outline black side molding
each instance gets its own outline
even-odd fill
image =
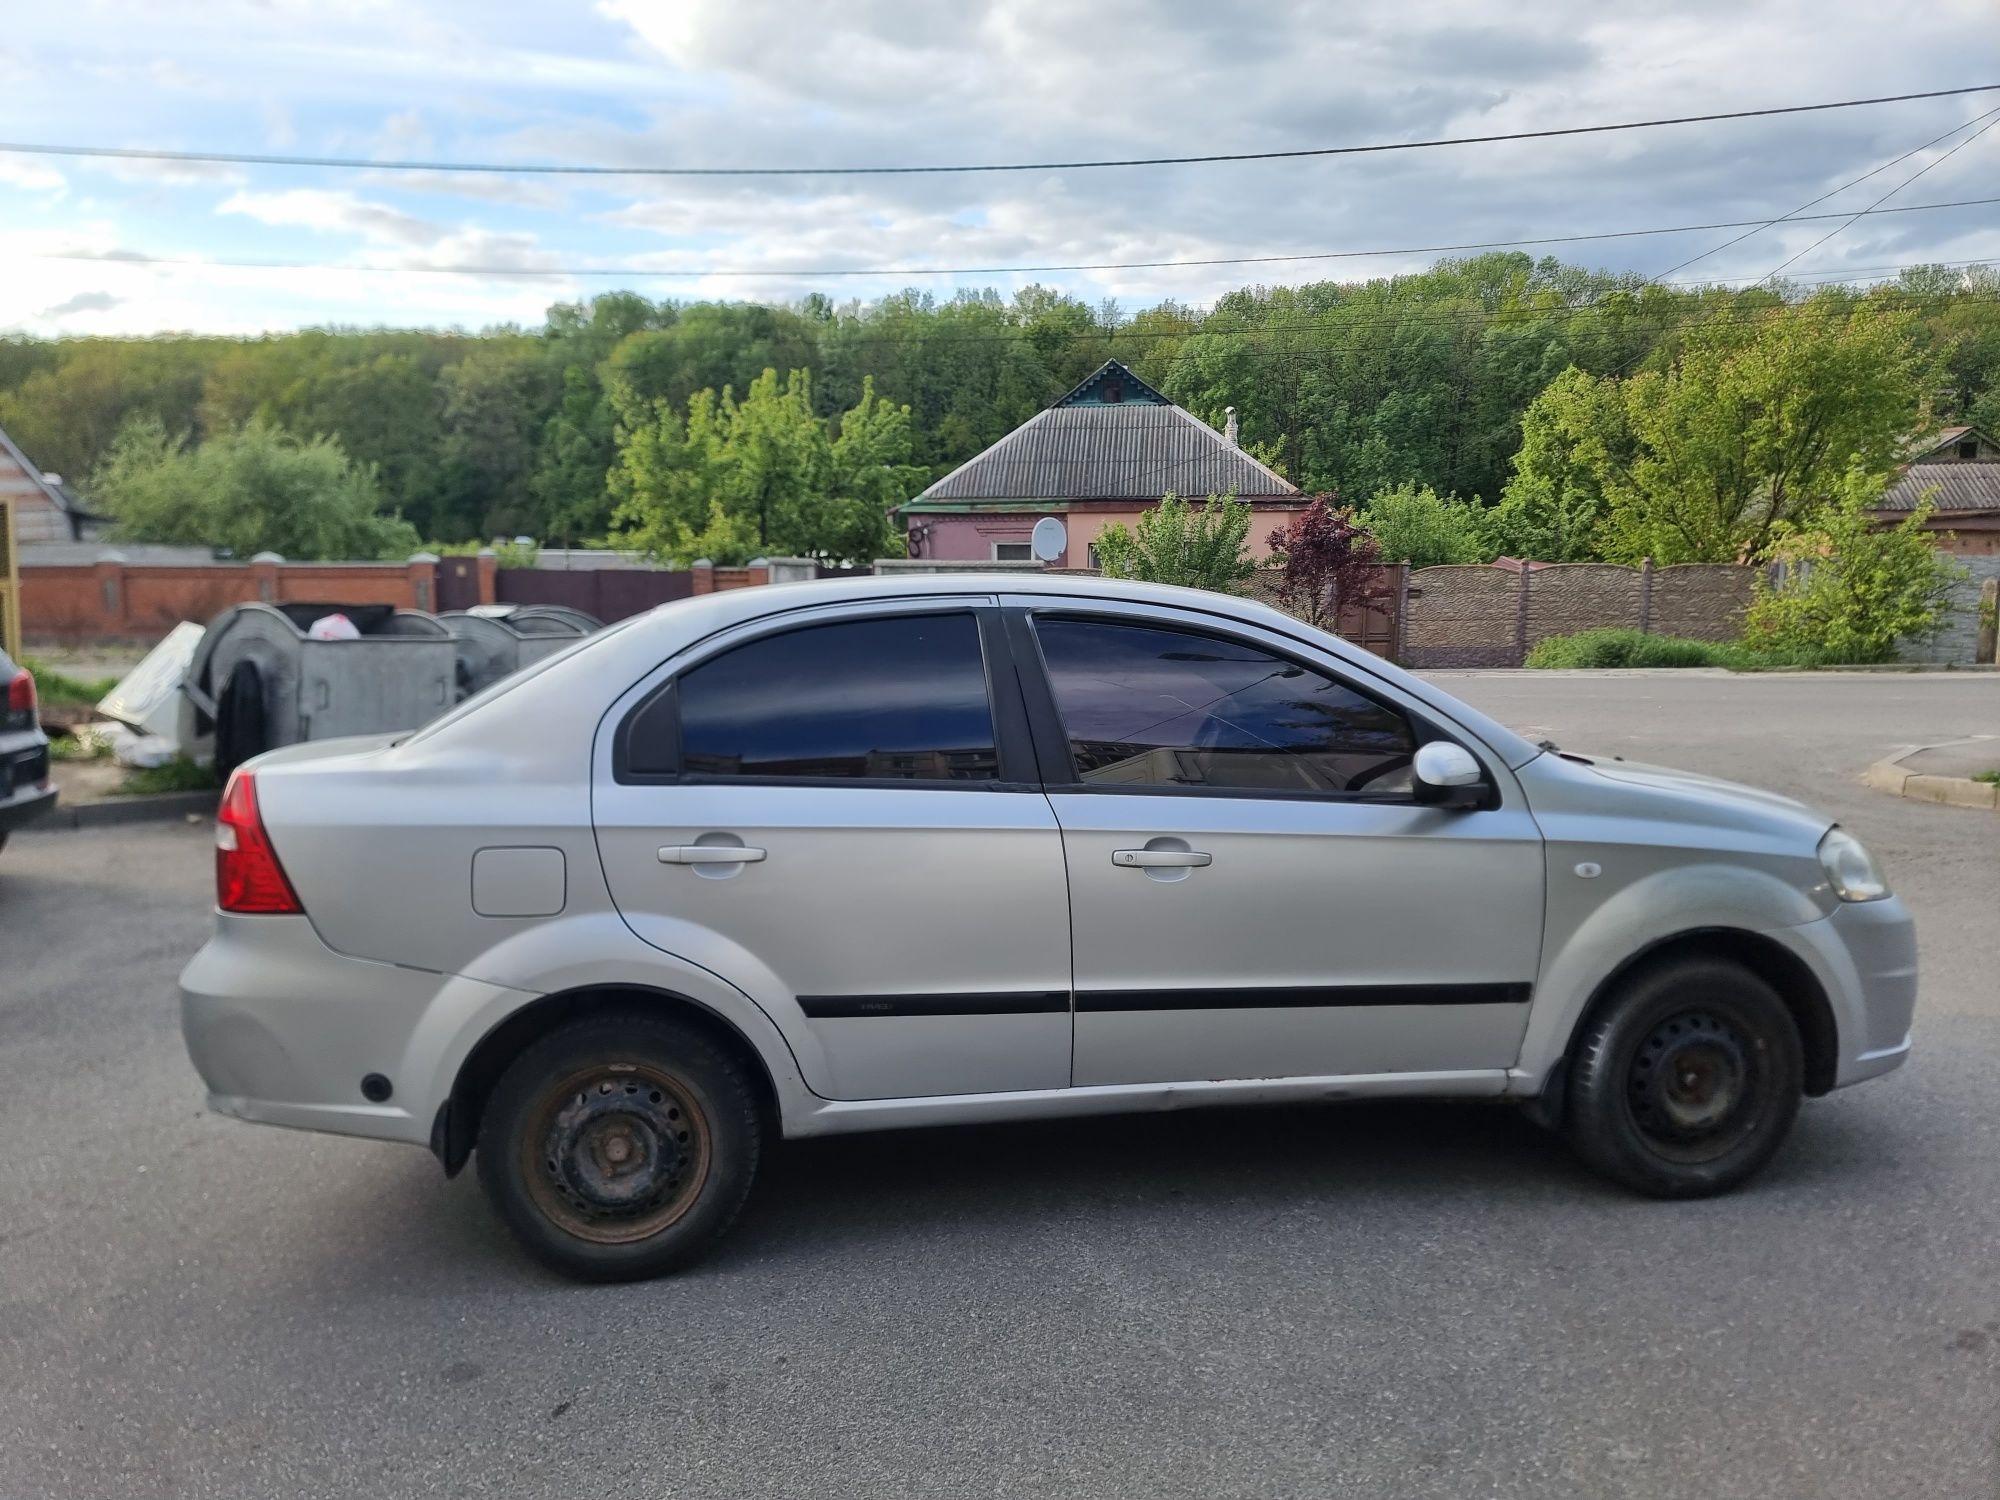
[[[1436,983],[1268,987],[1219,987],[1187,989],[1079,991],[1075,1000],[1078,1013],[1206,1009],[1287,1008],[1340,1008],[1366,1006],[1444,1006],[1528,1003],[1533,986],[1527,983]]]
[[[1035,1014],[1068,1012],[1071,1006],[1068,990],[945,994],[859,995],[816,995],[799,997],[799,1003],[806,1016],[814,1019]]]

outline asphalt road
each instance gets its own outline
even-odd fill
[[[1365,1106],[1107,1120],[800,1143],[779,1148],[744,1220],[713,1261],[679,1279],[625,1288],[577,1288],[540,1273],[508,1244],[468,1175],[448,1185],[421,1151],[237,1125],[205,1115],[177,1035],[171,981],[208,922],[208,832],[179,825],[20,836],[0,859],[0,1496],[802,1495],[1329,1496],[1995,1497],[2000,1410],[2000,816],[1900,802],[1856,782],[1865,764],[1898,745],[2000,730],[2000,680],[1959,676],[1675,677],[1453,677],[1446,685],[1507,721],[1563,742],[1737,777],[1818,801],[1876,847],[1919,916],[1925,977],[1916,1058],[1897,1075],[1806,1107],[1795,1137],[1764,1179],[1720,1202],[1656,1205],[1599,1185],[1527,1122],[1496,1106]]]

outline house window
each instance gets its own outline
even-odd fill
[[[1972,461],[1977,459],[1979,446],[1977,439],[1967,439],[1958,443],[1956,453],[1958,459],[1964,461]]]
[[[1101,571],[1102,565],[1098,550],[1097,544],[1093,542],[1086,545],[1087,568],[1096,571]]]
[[[994,542],[992,554],[994,561],[1033,561],[1032,545],[1030,541]]]

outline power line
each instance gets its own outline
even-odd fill
[[[674,278],[730,277],[768,279],[818,279],[906,276],[1037,274],[1055,272],[1192,268],[1295,263],[1444,253],[1625,239],[1790,222],[1803,223],[1865,216],[1915,213],[2000,203],[2000,196],[1891,207],[1871,207],[1851,216],[1848,212],[1788,215],[1779,220],[1739,220],[1477,242],[1268,255],[1143,261],[940,267],[804,268],[785,270],[749,267],[661,268],[634,266],[513,267],[502,265],[371,264],[162,256],[132,251],[23,251],[23,258],[156,266],[291,271],[342,271],[369,274],[421,274],[527,278]]]
[[[99,146],[76,144],[0,142],[0,152],[30,155],[233,165],[376,171],[562,176],[697,177],[868,176],[1024,172],[1205,164],[1328,157],[1542,139],[1817,112],[1948,97],[2000,90],[1998,83],[1893,95],[1568,127],[1380,143],[1266,151],[1111,159],[1056,160],[1036,162],[920,165],[728,167],[628,166],[435,161]]]
[[[1749,228],[1745,232],[1672,266],[1650,279],[1660,282],[1691,265],[1708,258],[1780,223],[1800,221],[1804,216],[1804,211],[1865,181],[1988,117],[1983,115],[1960,124],[1841,185],[1808,201],[1792,211]]]
[[[1934,160],[1926,164],[1873,202],[1801,250],[1789,256],[1762,279],[1769,280],[1799,259],[1815,250],[1851,226],[1860,216],[1879,209],[1892,197],[2000,123],[2000,108],[1983,117],[1985,123]]]

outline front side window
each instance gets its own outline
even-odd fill
[[[673,695],[679,734],[679,771],[692,775],[990,782],[998,777],[998,758],[977,622],[971,613],[959,613],[863,619],[812,626],[754,640],[702,663],[679,676]]]
[[[1037,621],[1036,632],[1080,782],[1095,786],[1207,787],[1250,791],[1403,794],[1412,791],[1411,764],[1417,740],[1403,714],[1312,669],[1243,642],[1191,632],[1094,620],[1047,618]]]

